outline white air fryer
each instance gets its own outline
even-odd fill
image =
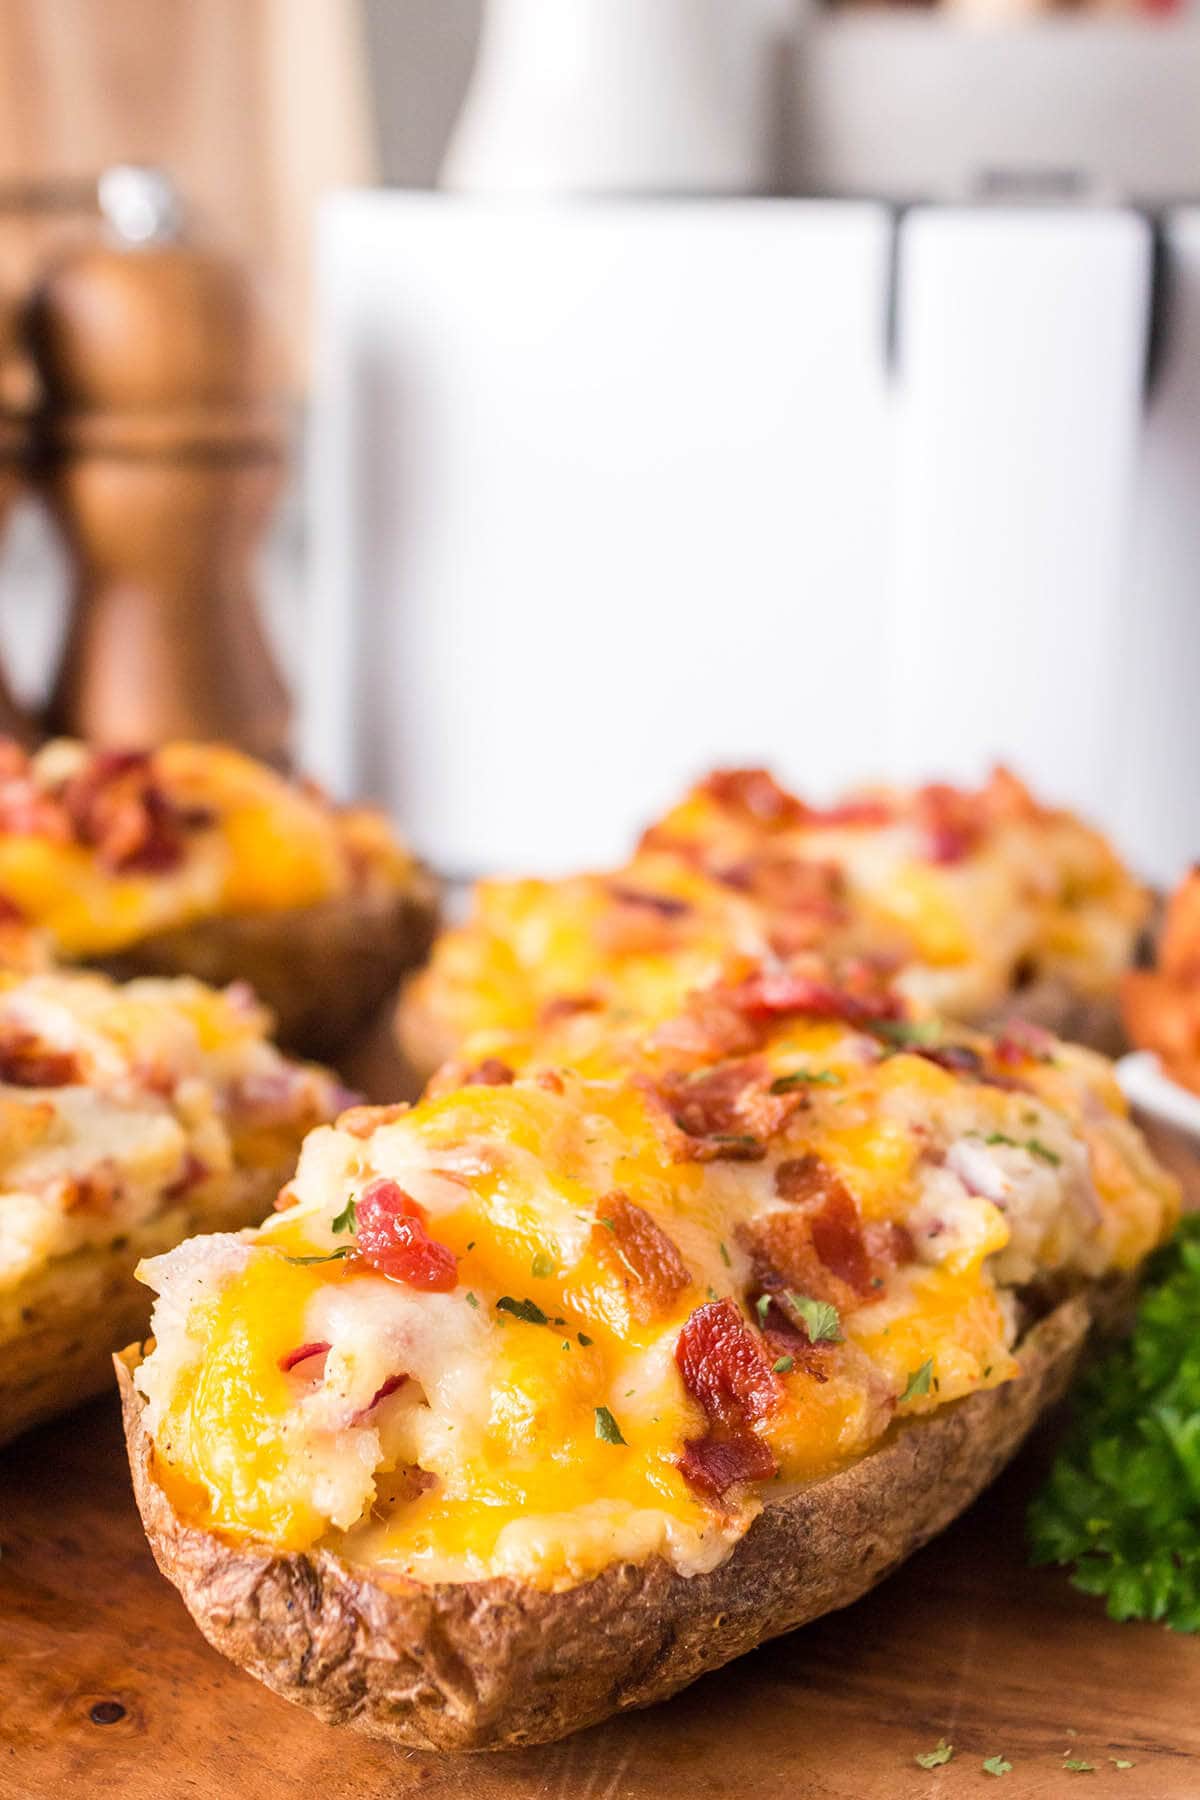
[[[305,752],[339,789],[365,788],[391,804],[420,847],[447,871],[563,867],[619,854],[641,821],[714,760],[764,760],[816,795],[876,774],[973,776],[1001,756],[1045,790],[1104,822],[1148,875],[1167,880],[1200,849],[1200,607],[1200,208],[1148,218],[1127,207],[914,207],[792,200],[482,201],[398,192],[346,193],[322,220],[312,514],[315,545]]]

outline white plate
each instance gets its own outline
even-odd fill
[[[1200,1138],[1200,1099],[1164,1074],[1154,1052],[1142,1051],[1126,1055],[1116,1063],[1117,1078],[1128,1100],[1144,1113]]]

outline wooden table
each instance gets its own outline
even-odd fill
[[[1022,1549],[1023,1507],[1052,1449],[1053,1424],[967,1516],[867,1599],[704,1680],[669,1704],[615,1721],[548,1749],[460,1760],[400,1751],[324,1727],[271,1694],[208,1648],[146,1549],[130,1493],[114,1403],[100,1402],[27,1437],[0,1457],[0,1797],[4,1800],[385,1800],[715,1800],[948,1800],[995,1791],[1001,1800],[1111,1793],[1125,1800],[1196,1800],[1200,1793],[1200,1642],[1153,1627],[1113,1624],[1059,1572],[1028,1570]],[[912,1759],[944,1736],[956,1747],[951,1764],[926,1773]],[[1200,1165],[1168,1141],[1160,1146],[1200,1192]],[[1000,1752],[1014,1767],[1001,1784],[982,1772],[981,1759]],[[1095,1764],[1091,1775],[1064,1771],[1065,1756]]]

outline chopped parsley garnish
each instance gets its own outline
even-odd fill
[[[905,1021],[901,1020],[877,1020],[870,1023],[869,1030],[896,1048],[900,1049],[914,1046],[933,1046],[941,1043],[942,1029],[940,1022],[936,1020]]]
[[[779,1077],[771,1082],[769,1092],[773,1095],[782,1095],[801,1087],[811,1085],[841,1085],[843,1077],[832,1069],[812,1070],[801,1069]]]
[[[581,1347],[590,1347],[593,1342],[592,1338],[582,1332],[577,1332],[577,1341]]]
[[[1061,1163],[1061,1156],[1034,1136],[1024,1140],[1017,1139],[1006,1133],[996,1130],[983,1135],[983,1142],[989,1146],[997,1145],[1025,1150],[1030,1154],[1052,1166],[1058,1167]]]
[[[553,1274],[555,1265],[552,1257],[546,1251],[539,1251],[532,1257],[531,1268],[531,1274],[536,1279],[546,1279]]]
[[[284,1260],[291,1264],[299,1266],[321,1264],[343,1259],[351,1255],[350,1247],[342,1247],[329,1253],[305,1255],[290,1255],[283,1252]]]
[[[606,1406],[596,1406],[595,1411],[595,1434],[598,1439],[613,1445],[625,1445],[626,1442],[611,1411]]]
[[[1083,1759],[1068,1758],[1063,1765],[1064,1770],[1068,1772],[1095,1772],[1095,1765]]]
[[[334,1234],[345,1232],[353,1233],[356,1229],[356,1202],[352,1196],[347,1202],[345,1207],[332,1221],[331,1228]]]
[[[780,1374],[791,1372],[794,1366],[794,1358],[790,1355],[781,1355],[773,1365],[773,1372]]]
[[[786,1296],[788,1304],[793,1311],[804,1322],[810,1343],[842,1341],[840,1326],[840,1316],[836,1307],[827,1302],[815,1300],[795,1291],[789,1291]]]
[[[930,1770],[946,1764],[952,1759],[954,1752],[953,1746],[942,1737],[933,1750],[917,1753],[913,1759],[922,1769]]]
[[[1180,1632],[1200,1632],[1200,1312],[1200,1217],[1185,1218],[1171,1243],[1153,1261],[1131,1339],[1085,1376],[1078,1389],[1074,1426],[1027,1518],[1033,1562],[1071,1565],[1073,1586],[1105,1600],[1110,1618],[1159,1621]]]
[[[711,1301],[716,1301],[718,1296],[716,1291],[710,1283],[707,1287],[707,1298]]]
[[[1128,1769],[1135,1766],[1133,1762],[1127,1759],[1115,1758],[1109,1758],[1115,1768],[1120,1769]]]
[[[932,1379],[933,1359],[929,1358],[915,1371],[910,1374],[905,1388],[900,1397],[900,1404],[904,1404],[908,1400],[925,1396],[929,1393]]]
[[[726,1267],[731,1267],[731,1259],[725,1242],[723,1240],[719,1242],[719,1250],[722,1260]]]
[[[527,1298],[519,1301],[507,1295],[500,1298],[496,1303],[496,1309],[535,1325],[547,1325],[548,1318],[544,1311],[532,1300]]]
[[[1013,1765],[1000,1755],[995,1755],[982,1760],[982,1770],[992,1776],[999,1777],[1011,1772]]]
[[[772,1296],[768,1293],[762,1293],[755,1303],[755,1309],[761,1328],[764,1324],[771,1304]]]
[[[478,1309],[479,1302],[475,1294],[471,1291],[467,1291],[465,1298],[467,1303],[474,1308]]]

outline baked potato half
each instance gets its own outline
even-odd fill
[[[281,1553],[259,1544],[231,1543],[186,1521],[160,1483],[143,1400],[135,1387],[136,1350],[115,1359],[135,1495],[156,1561],[213,1647],[276,1692],[326,1721],[423,1749],[463,1752],[548,1743],[622,1711],[654,1704],[765,1641],[855,1601],[963,1512],[1012,1457],[1034,1424],[1065,1393],[1089,1327],[1089,1301],[1076,1296],[1035,1326],[1018,1344],[1021,1379],[956,1403],[916,1426],[900,1427],[869,1458],[800,1492],[767,1501],[726,1562],[710,1572],[681,1577],[662,1557],[612,1564],[600,1574],[564,1592],[544,1592],[508,1578],[456,1583],[381,1582],[331,1552]]]
[[[167,1251],[192,1232],[240,1228],[263,1214],[289,1172],[306,1131],[337,1112],[345,1092],[324,1070],[288,1062],[266,1039],[266,1017],[245,989],[217,993],[192,980],[134,982],[121,989],[96,973],[62,972],[22,978],[0,976],[0,1442],[108,1386],[112,1351],[146,1326],[149,1298],[132,1273],[140,1258]]]
[[[633,858],[620,869],[557,880],[496,880],[479,884],[467,923],[442,935],[428,967],[405,987],[396,1027],[405,1058],[424,1079],[447,1058],[495,1054],[520,1067],[546,1030],[580,1014],[628,1013],[653,1019],[669,1016],[689,990],[729,976],[747,958],[787,958],[815,947],[867,955],[894,972],[900,990],[922,1007],[990,1029],[1016,1013],[1110,1054],[1122,1046],[1117,991],[1147,917],[1148,897],[1100,834],[1067,812],[1046,807],[1004,769],[975,792],[936,784],[910,791],[872,790],[819,809],[784,790],[765,769],[718,770],[646,832]]]
[[[586,1067],[539,1066],[516,1080],[498,1064],[409,1108],[357,1108],[309,1138],[278,1211],[256,1232],[194,1239],[140,1270],[157,1292],[152,1345],[118,1360],[135,1491],[154,1553],[212,1643],[272,1687],[327,1719],[418,1747],[465,1750],[542,1742],[666,1695],[766,1638],[852,1600],[965,1507],[1064,1387],[1094,1315],[1118,1298],[1177,1216],[1178,1190],[1142,1144],[1104,1060],[1027,1028],[995,1040],[915,1020],[866,966],[809,963],[704,992],[673,1020],[594,1047]]]
[[[188,974],[218,986],[245,979],[275,1015],[281,1043],[307,1054],[331,1057],[367,1025],[404,974],[426,955],[436,921],[437,886],[379,815],[364,809],[335,809],[311,783],[293,783],[241,753],[219,745],[173,743],[152,752],[113,752],[59,739],[30,756],[12,742],[0,742],[0,910],[24,927],[26,942],[45,947],[56,961],[97,966],[116,977]]]

